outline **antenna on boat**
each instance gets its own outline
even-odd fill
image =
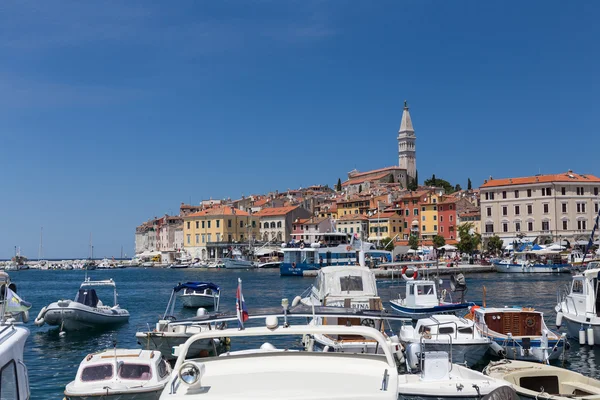
[[[114,353],[115,370],[115,374],[118,376],[119,371],[118,370],[117,351],[116,350],[117,344],[117,340],[115,339],[112,340]]]

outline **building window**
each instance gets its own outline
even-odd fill
[[[435,215],[433,215],[433,220],[436,221],[437,220],[437,216]]]
[[[228,221],[228,228],[231,228],[232,226],[232,221],[230,218]]]
[[[453,217],[451,214],[449,217],[449,221],[452,222],[453,221]]]
[[[490,200],[494,200],[494,192],[490,192]]]
[[[550,230],[549,225],[549,221],[542,221],[542,231],[548,231]]]
[[[493,233],[494,231],[493,224],[486,224],[485,228],[485,232],[488,233]]]
[[[546,202],[546,204],[543,204],[543,211],[545,214],[549,213],[549,206]]]
[[[434,231],[437,231],[437,225],[434,225],[433,228]]]
[[[563,220],[562,223],[563,230],[568,230],[568,222],[567,220]]]
[[[197,244],[201,243],[199,241],[200,237],[199,239],[199,234],[196,234],[195,237],[195,243]]]
[[[520,232],[521,231],[521,227],[520,222],[516,222],[515,225],[515,230],[516,232]]]
[[[207,241],[210,242],[211,242],[211,234],[207,234]]]
[[[206,228],[205,227],[205,221],[202,221],[201,226],[202,224],[202,229]]]
[[[407,229],[408,228],[408,224],[405,220],[404,224],[404,228]]]
[[[220,226],[220,220],[216,220],[216,228],[219,228]]]
[[[206,239],[205,234],[203,234],[201,235],[202,243],[206,243]]]
[[[514,193],[515,198],[519,198],[519,190],[515,190]]]
[[[584,220],[579,220],[577,221],[578,229],[579,230],[585,230],[586,228],[586,221]]]
[[[217,233],[216,236],[216,241],[219,242],[221,241],[220,233]]]
[[[520,207],[521,206],[517,205],[515,207],[515,215],[520,215]]]
[[[207,226],[209,230],[211,227],[211,221],[209,221],[211,220],[207,221]]]
[[[282,228],[282,223],[283,222],[279,221],[277,223],[277,228]]]
[[[191,235],[189,234],[186,235],[187,239],[187,244],[191,244]]]
[[[188,220],[187,225],[187,229],[190,229],[190,226],[191,224]]]
[[[599,192],[599,188],[597,187],[595,187],[594,190],[594,195],[597,196],[598,196]]]
[[[566,189],[565,187],[561,187],[561,193],[562,195],[566,195]]]
[[[531,189],[527,189],[527,197],[532,197],[532,191]]]
[[[425,212],[426,211],[424,205],[421,209],[422,212]]]
[[[487,216],[490,217],[492,216],[492,211],[491,207],[487,207]]]
[[[243,229],[244,225],[243,220],[242,222],[241,220],[239,224],[241,229],[242,227]],[[274,224],[272,224],[272,227],[274,227]]]
[[[502,198],[505,199],[507,198],[507,193],[508,192],[504,191],[502,193]]]
[[[598,213],[599,211],[599,204],[597,203],[595,203],[595,213]]]
[[[486,191],[485,196],[486,200],[489,200],[489,193],[487,192]]]
[[[449,208],[451,210],[453,210],[453,205],[450,205]]]
[[[527,205],[527,211],[528,215],[531,215],[533,213],[532,210],[532,205]]]
[[[440,220],[439,218],[440,222],[443,222],[443,215],[440,215]]]
[[[199,221],[197,221],[195,222],[196,228],[197,229],[199,229]]]
[[[503,232],[508,232],[508,223],[504,223],[502,224],[503,228]]]
[[[422,221],[426,221],[426,216],[422,216]]]
[[[419,215],[419,211],[418,208],[415,208],[413,211],[413,215],[417,216]]]
[[[528,231],[533,231],[533,222],[528,222]]]
[[[256,228],[256,221],[253,220],[251,226],[253,227],[251,228]]]
[[[228,242],[231,242],[232,240],[232,235],[230,234],[228,234]],[[264,240],[267,241],[268,241],[268,239]]]
[[[442,226],[440,226],[440,232],[444,233],[442,232],[444,232],[444,227]]]
[[[507,216],[508,215],[507,210],[507,206],[503,206],[502,209],[502,214],[503,216]]]
[[[424,224],[422,227],[422,231],[426,231],[426,227]]]

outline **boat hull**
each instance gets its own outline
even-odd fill
[[[72,301],[66,302],[57,302],[50,304],[47,308],[43,318],[45,323],[52,326],[61,326],[63,330],[81,330],[116,325],[128,322],[129,314],[126,310],[121,309],[103,308],[94,308]]]
[[[596,345],[600,345],[600,324],[596,323],[592,323],[583,321],[579,321],[573,316],[564,313],[563,318],[563,324],[566,328],[568,337],[575,340],[579,340],[579,332],[583,324],[586,329],[590,326],[593,330],[594,338],[594,342]],[[585,320],[585,316],[580,319]],[[587,342],[587,335],[586,340]]]
[[[466,364],[469,368],[479,363],[486,355],[490,346],[490,342],[484,343],[462,344],[452,343],[451,347],[452,363],[459,364]],[[450,345],[447,343],[435,343],[425,340],[424,345],[425,351],[441,351],[450,353]],[[404,342],[407,344],[421,344],[418,342]]]
[[[214,296],[197,294],[193,295],[180,295],[179,297],[184,307],[192,308],[207,307],[214,307],[216,303],[216,300]]]
[[[404,317],[415,319],[427,318],[433,315],[440,314],[454,314],[468,310],[469,307],[475,305],[475,303],[466,303],[444,304],[432,307],[420,308],[407,307],[398,303],[398,301],[392,300],[390,303],[392,309],[398,314]]]
[[[149,388],[139,388],[127,390],[121,390],[86,393],[74,393],[69,391],[68,386],[65,392],[65,400],[100,400],[98,399],[107,400],[158,400],[164,388],[164,385],[160,386],[156,386]]]
[[[224,264],[225,264],[225,268],[230,269],[251,269],[255,267],[253,262],[245,260],[225,259]]]
[[[490,346],[489,352],[494,356],[501,357],[505,357],[509,359],[525,361],[544,362],[547,354],[548,360],[556,360],[561,356],[564,350],[564,342],[559,340],[548,340],[548,347],[543,347],[541,339],[532,339],[530,342],[530,349],[526,350],[522,348],[523,344],[522,340],[519,338],[515,338],[509,343],[508,339],[500,338],[494,338],[495,345]],[[503,350],[504,354],[498,352],[499,348]]]
[[[525,265],[517,264],[512,264],[494,263],[497,272],[502,273],[569,273],[571,268],[570,264],[554,264],[550,265],[542,264]]]

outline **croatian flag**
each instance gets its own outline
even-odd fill
[[[238,329],[244,329],[244,322],[248,320],[249,316],[245,303],[242,291],[242,282],[240,278],[238,278],[238,286],[236,294],[236,310],[238,322]]]

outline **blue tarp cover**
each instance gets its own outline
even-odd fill
[[[219,286],[209,282],[185,282],[187,283],[182,283],[175,286],[173,290],[177,292],[183,289],[188,288],[196,290],[200,290],[211,289],[218,292],[220,291],[220,287]]]

